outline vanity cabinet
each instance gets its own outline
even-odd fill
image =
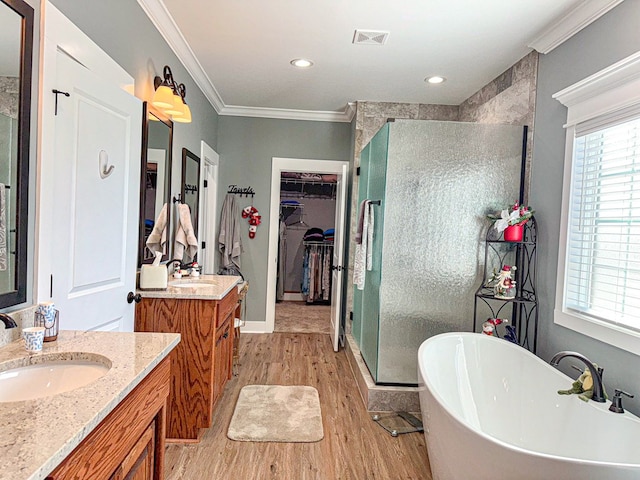
[[[47,476],[46,480],[90,479],[95,480],[164,480],[165,414],[165,405],[169,394],[170,368],[169,358],[165,358],[87,437],[52,473]]]
[[[167,440],[181,442],[198,442],[202,429],[210,427],[213,417],[213,410],[223,392],[227,381],[231,378],[232,366],[232,350],[234,330],[234,317],[238,302],[238,289],[234,286],[221,300],[165,297],[143,297],[136,307],[135,331],[144,332],[181,333],[181,341],[171,353],[171,390],[169,396],[167,414]]]

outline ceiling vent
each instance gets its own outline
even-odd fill
[[[358,29],[354,32],[353,44],[381,45],[385,44],[389,36],[389,32],[385,31],[362,30]]]

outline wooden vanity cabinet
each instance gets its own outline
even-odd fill
[[[224,390],[226,383],[231,377],[234,315],[238,301],[237,287],[233,288],[222,300],[213,300],[178,298],[154,298],[144,297],[136,306],[135,331],[173,333],[181,333],[181,341],[171,354],[171,390],[169,396],[167,412],[167,440],[181,442],[198,442],[202,429],[210,427],[213,417],[213,410]]]
[[[170,370],[170,359],[165,358],[80,444],[52,473],[47,476],[45,480],[75,480],[80,479],[103,480],[164,480],[165,419],[165,407],[169,392]]]

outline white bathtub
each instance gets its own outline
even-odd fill
[[[617,414],[608,411],[609,403],[582,402],[576,395],[562,396],[557,394],[557,389],[569,389],[573,380],[526,350],[501,339],[473,333],[450,333],[432,337],[421,345],[418,355],[418,373],[420,385],[420,401],[430,462],[434,480],[537,480],[640,479],[640,419],[629,413]],[[578,360],[566,357],[563,362],[581,364]],[[599,362],[606,368],[606,359],[593,359]]]

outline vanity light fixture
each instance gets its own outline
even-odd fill
[[[441,76],[432,76],[425,78],[425,82],[434,85],[440,84],[446,81],[446,78]]]
[[[191,123],[192,119],[191,112],[189,107],[185,100],[186,92],[186,88],[184,84],[180,84],[178,87],[178,92],[180,96],[181,115],[173,117],[173,122],[184,123]]]
[[[290,64],[298,68],[308,68],[312,66],[313,66],[313,62],[307,59],[301,58],[297,59],[291,60]]]
[[[192,121],[191,114],[189,107],[185,102],[186,92],[186,88],[184,84],[178,84],[174,79],[171,70],[169,66],[164,66],[163,73],[163,78],[156,76],[154,79],[154,85],[155,91],[151,103],[167,115],[171,117],[174,122],[189,123]]]

